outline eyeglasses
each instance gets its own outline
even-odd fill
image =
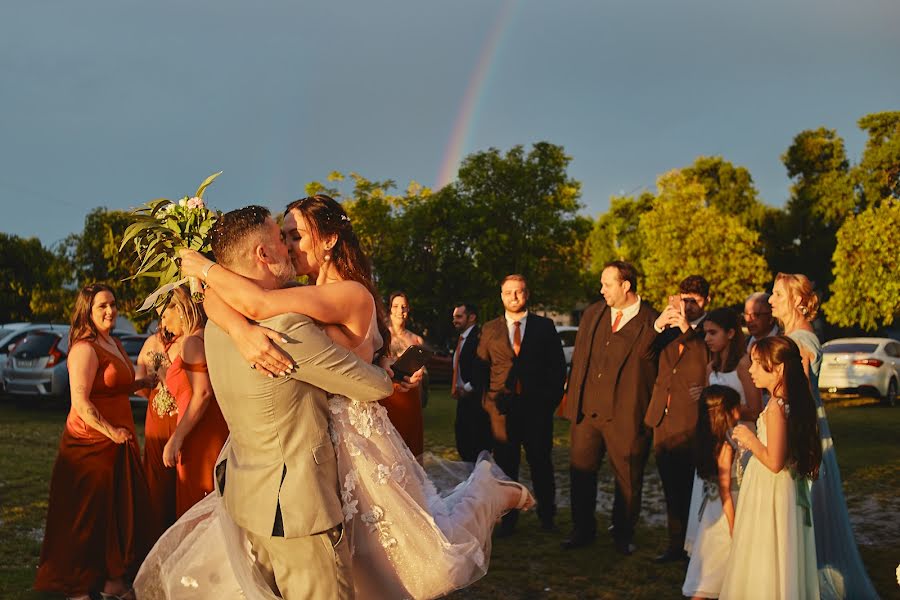
[[[753,320],[766,315],[772,315],[771,311],[764,312],[744,312],[742,315],[745,320]]]

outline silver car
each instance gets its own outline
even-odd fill
[[[70,326],[66,325],[53,325],[31,330],[21,339],[9,353],[3,375],[4,385],[6,392],[21,399],[28,396],[64,401],[69,397],[69,382],[66,361],[68,350],[68,338]]]
[[[6,391],[3,383],[4,377],[4,373],[10,351],[26,336],[28,332],[39,329],[50,329],[61,326],[47,323],[13,322],[0,325],[0,389]]]
[[[879,396],[886,404],[895,405],[900,387],[900,342],[889,338],[858,337],[831,340],[823,345],[823,358],[819,381],[819,391],[829,393],[851,393]]]

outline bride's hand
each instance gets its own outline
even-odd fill
[[[243,357],[250,363],[250,369],[257,369],[260,373],[273,377],[286,374],[292,371],[295,367],[294,363],[290,356],[275,344],[276,340],[286,344],[287,340],[280,333],[258,325],[248,325],[247,327],[235,332],[234,340]]]
[[[181,270],[183,275],[187,277],[194,277],[204,279],[204,269],[210,266],[213,262],[195,250],[189,249],[180,249],[178,252],[181,259]]]

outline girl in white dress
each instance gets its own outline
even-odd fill
[[[681,594],[694,598],[718,598],[731,546],[731,539],[738,493],[737,470],[737,450],[732,445],[729,432],[737,424],[740,417],[740,396],[733,388],[721,385],[711,385],[702,391],[699,401],[699,410],[696,438],[696,455],[697,473],[703,484],[703,501],[699,509],[699,527]]]
[[[773,600],[792,599],[819,599],[819,590],[808,480],[817,477],[821,456],[815,406],[804,370],[799,348],[789,337],[776,336],[759,340],[752,349],[750,373],[756,386],[770,391],[771,399],[757,421],[757,435],[744,425],[736,426],[732,438],[753,454],[743,476],[732,541],[732,547],[720,596],[725,599],[764,598]]]
[[[507,480],[490,460],[480,460],[468,478],[444,495],[439,494],[388,418],[384,406],[336,396],[329,399],[331,434],[337,457],[345,530],[351,545],[354,586],[358,598],[435,598],[472,583],[487,572],[493,524],[506,510],[531,508],[535,501],[524,486]],[[205,302],[210,318],[221,323],[250,363],[274,376],[293,367],[271,342],[281,335],[248,322],[295,311],[317,319],[331,338],[369,362],[389,344],[368,264],[342,206],[327,196],[319,195],[293,202],[286,211],[283,230],[297,273],[310,276],[317,285],[268,291],[189,250],[181,256],[184,275],[201,276],[210,284]],[[161,565],[151,570],[166,581],[165,591],[149,598],[218,598],[236,587],[245,598],[275,598],[253,567],[244,536],[227,515],[220,500],[210,494],[198,509],[188,513],[164,535],[146,562]],[[191,570],[186,586],[181,564],[165,559],[167,555],[184,557]]]
[[[761,394],[752,381],[749,374],[750,359],[747,353],[742,332],[739,325],[737,312],[727,308],[720,308],[709,312],[702,324],[711,359],[707,367],[707,384],[728,386],[739,394],[740,402],[741,420],[750,427],[755,427],[754,423],[761,409]],[[700,522],[699,509],[704,499],[704,484],[701,478],[695,475],[685,539],[685,551],[691,556],[699,533]],[[707,515],[714,522],[721,518],[720,505],[714,504],[705,509],[713,512]]]

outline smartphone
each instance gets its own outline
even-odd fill
[[[680,311],[681,303],[681,295],[669,295],[668,298],[668,305]]]
[[[392,378],[396,381],[402,381],[403,378],[410,376],[423,366],[433,354],[433,352],[419,345],[412,345],[406,349],[403,353],[391,366],[394,374]]]

